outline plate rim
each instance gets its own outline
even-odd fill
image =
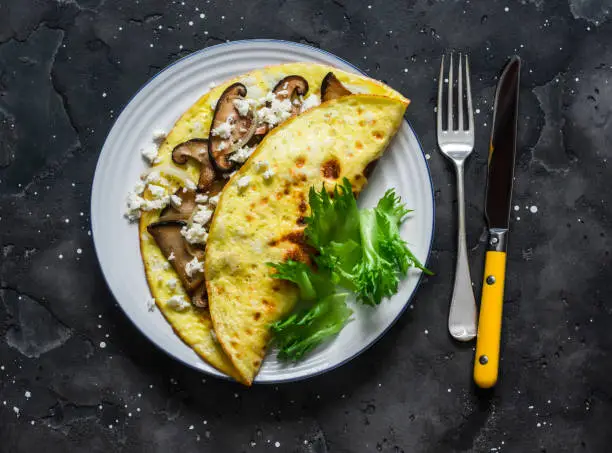
[[[292,41],[267,38],[255,38],[224,42],[199,49],[167,65],[143,83],[121,108],[107,133],[97,159],[93,177],[90,201],[90,226],[95,253],[104,282],[118,305],[124,314],[142,335],[158,349],[173,359],[194,370],[227,381],[237,383],[234,379],[221,372],[216,373],[197,367],[158,344],[144,331],[128,313],[120,302],[108,280],[100,259],[100,255],[94,232],[94,196],[97,192],[96,185],[102,152],[110,134],[126,109],[136,97],[155,79],[170,68],[187,60],[221,47],[267,43],[276,43],[284,45],[309,49],[326,55],[349,66],[363,76],[370,77],[365,71],[353,64],[329,51],[309,45]],[[266,385],[298,382],[319,376],[337,369],[363,354],[379,341],[397,322],[411,304],[422,282],[425,273],[421,272],[413,289],[401,309],[386,327],[372,340],[350,356],[327,368],[284,379],[274,379],[263,381],[254,380],[252,385]],[[418,145],[427,173],[431,198],[432,216],[431,234],[426,258],[423,263],[426,267],[431,257],[435,230],[435,215],[436,211],[433,181],[425,153],[421,141],[404,114],[403,120],[408,126]]]

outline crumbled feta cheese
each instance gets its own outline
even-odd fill
[[[248,159],[255,149],[254,146],[252,149],[246,146],[239,149],[232,154],[229,158],[230,161],[238,163],[243,163]]]
[[[140,195],[143,193],[146,187],[146,186],[142,181],[138,181],[135,185],[133,191],[135,194]]]
[[[210,82],[208,85],[209,90],[211,90],[217,86],[218,85],[214,82]]]
[[[221,151],[222,151],[228,148],[228,146],[229,146],[227,142],[222,142],[218,144],[218,150]]]
[[[192,260],[185,265],[185,271],[187,275],[187,276],[191,277],[195,274],[199,272],[203,272],[203,262],[201,262],[196,258],[198,257],[194,257],[193,260]]]
[[[210,196],[208,203],[212,206],[216,206],[218,203],[220,196],[219,194],[211,197]]]
[[[301,112],[303,112],[311,108],[319,105],[320,103],[319,97],[313,94],[303,100],[301,108]]]
[[[200,194],[196,194],[195,201],[197,203],[207,203],[209,199],[210,198],[206,195]]]
[[[197,210],[193,213],[192,220],[193,222],[201,225],[205,225],[209,222],[212,217],[214,211],[208,207],[204,206],[199,206]]]
[[[171,290],[172,290],[176,289],[177,285],[178,282],[176,278],[171,278],[166,281],[167,287]]]
[[[149,211],[161,209],[165,208],[168,204],[170,200],[170,197],[166,196],[164,197],[159,199],[153,200],[145,200],[145,204],[140,208],[144,211]]]
[[[145,183],[166,184],[169,182],[166,179],[162,177],[160,173],[156,171],[151,171],[153,172],[148,173],[144,178]]]
[[[169,260],[167,261],[173,261],[175,259],[175,255],[174,252],[171,252],[167,259]]]
[[[256,171],[261,172],[269,168],[269,164],[267,160],[261,160],[256,162],[255,162],[254,166],[255,166]]]
[[[182,312],[188,309],[191,304],[186,300],[184,296],[180,295],[174,295],[166,302],[166,306],[178,312]]]
[[[146,146],[146,147],[141,149],[141,153],[142,155],[149,164],[153,164],[157,162],[158,154],[158,149],[156,145],[151,144]]]
[[[262,176],[264,180],[268,181],[271,180],[274,175],[274,172],[270,169],[269,169],[265,171]]]
[[[208,237],[208,233],[204,226],[198,223],[193,223],[190,227],[184,226],[180,232],[190,244],[205,244]]]
[[[275,98],[270,103],[270,107],[263,107],[257,112],[258,120],[263,123],[267,123],[269,126],[273,127],[289,118],[291,115],[292,105],[290,99],[285,99],[281,101]]]
[[[186,178],[188,179],[185,179],[185,185],[187,189],[191,190],[195,190],[197,187],[195,183],[190,179]]]
[[[147,308],[150,312],[154,311],[156,305],[155,300],[154,298],[151,298],[147,299]]]
[[[221,124],[215,128],[211,130],[211,135],[213,136],[217,136],[223,139],[225,139],[229,138],[234,127],[232,123],[230,122],[231,118],[232,117],[228,117],[227,121]]]
[[[179,208],[182,204],[182,199],[178,196],[173,194],[173,195],[170,196],[170,201],[171,205],[175,208]]]
[[[251,178],[249,177],[251,176],[243,176],[236,182],[238,189],[241,191],[246,189],[250,183]]]
[[[152,133],[152,141],[158,145],[161,145],[165,139],[167,134],[166,133],[163,129],[154,129]]]
[[[160,199],[165,196],[166,191],[164,187],[158,185],[150,184],[148,186],[149,191],[154,198],[155,199]]]
[[[247,100],[239,99],[235,99],[233,102],[234,107],[236,108],[240,116],[245,116],[249,113],[250,109],[250,104]]]
[[[286,96],[290,93],[285,89],[283,89],[277,92],[276,91],[276,95],[280,97],[282,96]]]
[[[146,204],[146,200],[140,196],[135,193],[131,192],[128,195],[126,203],[127,207],[125,215],[130,221],[135,221],[140,218],[141,212],[141,208]]]

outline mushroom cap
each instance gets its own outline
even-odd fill
[[[352,94],[352,92],[345,87],[332,72],[329,72],[324,78],[321,84],[321,101],[324,102],[328,101]]]
[[[239,148],[245,145],[253,135],[255,131],[256,123],[252,111],[249,111],[246,116],[241,116],[235,106],[234,101],[238,99],[242,99],[246,96],[247,90],[243,84],[239,83],[235,83],[227,87],[217,102],[211,126],[209,137],[209,146],[208,150],[211,163],[216,169],[222,172],[228,172],[234,169],[236,163],[229,160],[229,156]],[[225,123],[228,123],[229,129],[227,136],[217,135],[214,131]]]
[[[201,164],[198,185],[198,190],[205,191],[211,186],[215,179],[216,175],[215,170],[210,160],[209,153],[209,142],[207,139],[195,138],[182,143],[176,146],[172,152],[172,159],[175,164],[184,165],[190,157]]]
[[[196,257],[201,260],[204,255],[204,250],[199,250],[195,251],[191,248],[187,248],[187,243],[181,233],[181,229],[188,224],[184,221],[180,220],[161,220],[147,226],[147,230],[155,240],[167,260],[171,254],[175,255],[173,259],[169,261],[177,273],[182,284],[186,291],[190,294],[204,282],[204,274],[200,272],[195,274],[191,277],[186,274],[185,265]]]

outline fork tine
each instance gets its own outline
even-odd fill
[[[453,129],[453,53],[450,54],[449,63],[448,88],[448,111],[447,113],[448,117],[448,121],[447,130],[452,131]]]
[[[442,55],[440,70],[438,91],[437,108],[437,128],[439,134],[443,131],[442,117],[443,105],[443,91],[444,59],[444,55]]]
[[[465,58],[466,87],[467,103],[468,127],[468,131],[474,131],[474,117],[472,103],[471,87],[470,82],[469,62],[468,55],[466,55]]]
[[[464,114],[463,109],[464,111],[463,100],[463,82],[462,59],[462,55],[463,54],[459,53],[458,79],[458,101],[457,105],[458,117],[458,130],[463,132],[464,126]]]

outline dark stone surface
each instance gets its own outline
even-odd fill
[[[496,2],[400,1],[371,2],[306,0],[195,2],[100,0],[3,0],[0,11],[0,452],[193,452],[489,452],[610,452],[612,311],[609,255],[612,237],[609,157],[612,153],[612,24],[606,0]],[[438,275],[424,280],[413,306],[378,344],[343,368],[303,383],[247,388],[203,376],[172,360],[142,337],[116,305],[101,276],[88,230],[90,187],[98,154],[116,115],[141,85],[164,66],[195,50],[221,42],[254,37],[282,38],[324,48],[362,67],[412,98],[408,116],[429,155],[437,203],[436,234],[430,266]],[[455,182],[449,165],[436,149],[433,112],[439,56],[448,48],[470,51],[478,130],[476,151],[467,165],[468,235],[473,281],[479,295],[483,258],[483,191],[494,79],[507,57],[517,52],[524,60],[521,96],[520,144],[513,201],[521,210],[513,212],[504,321],[501,381],[493,392],[477,392],[471,382],[472,347],[455,344],[446,334],[446,319],[451,290],[455,251]]]

